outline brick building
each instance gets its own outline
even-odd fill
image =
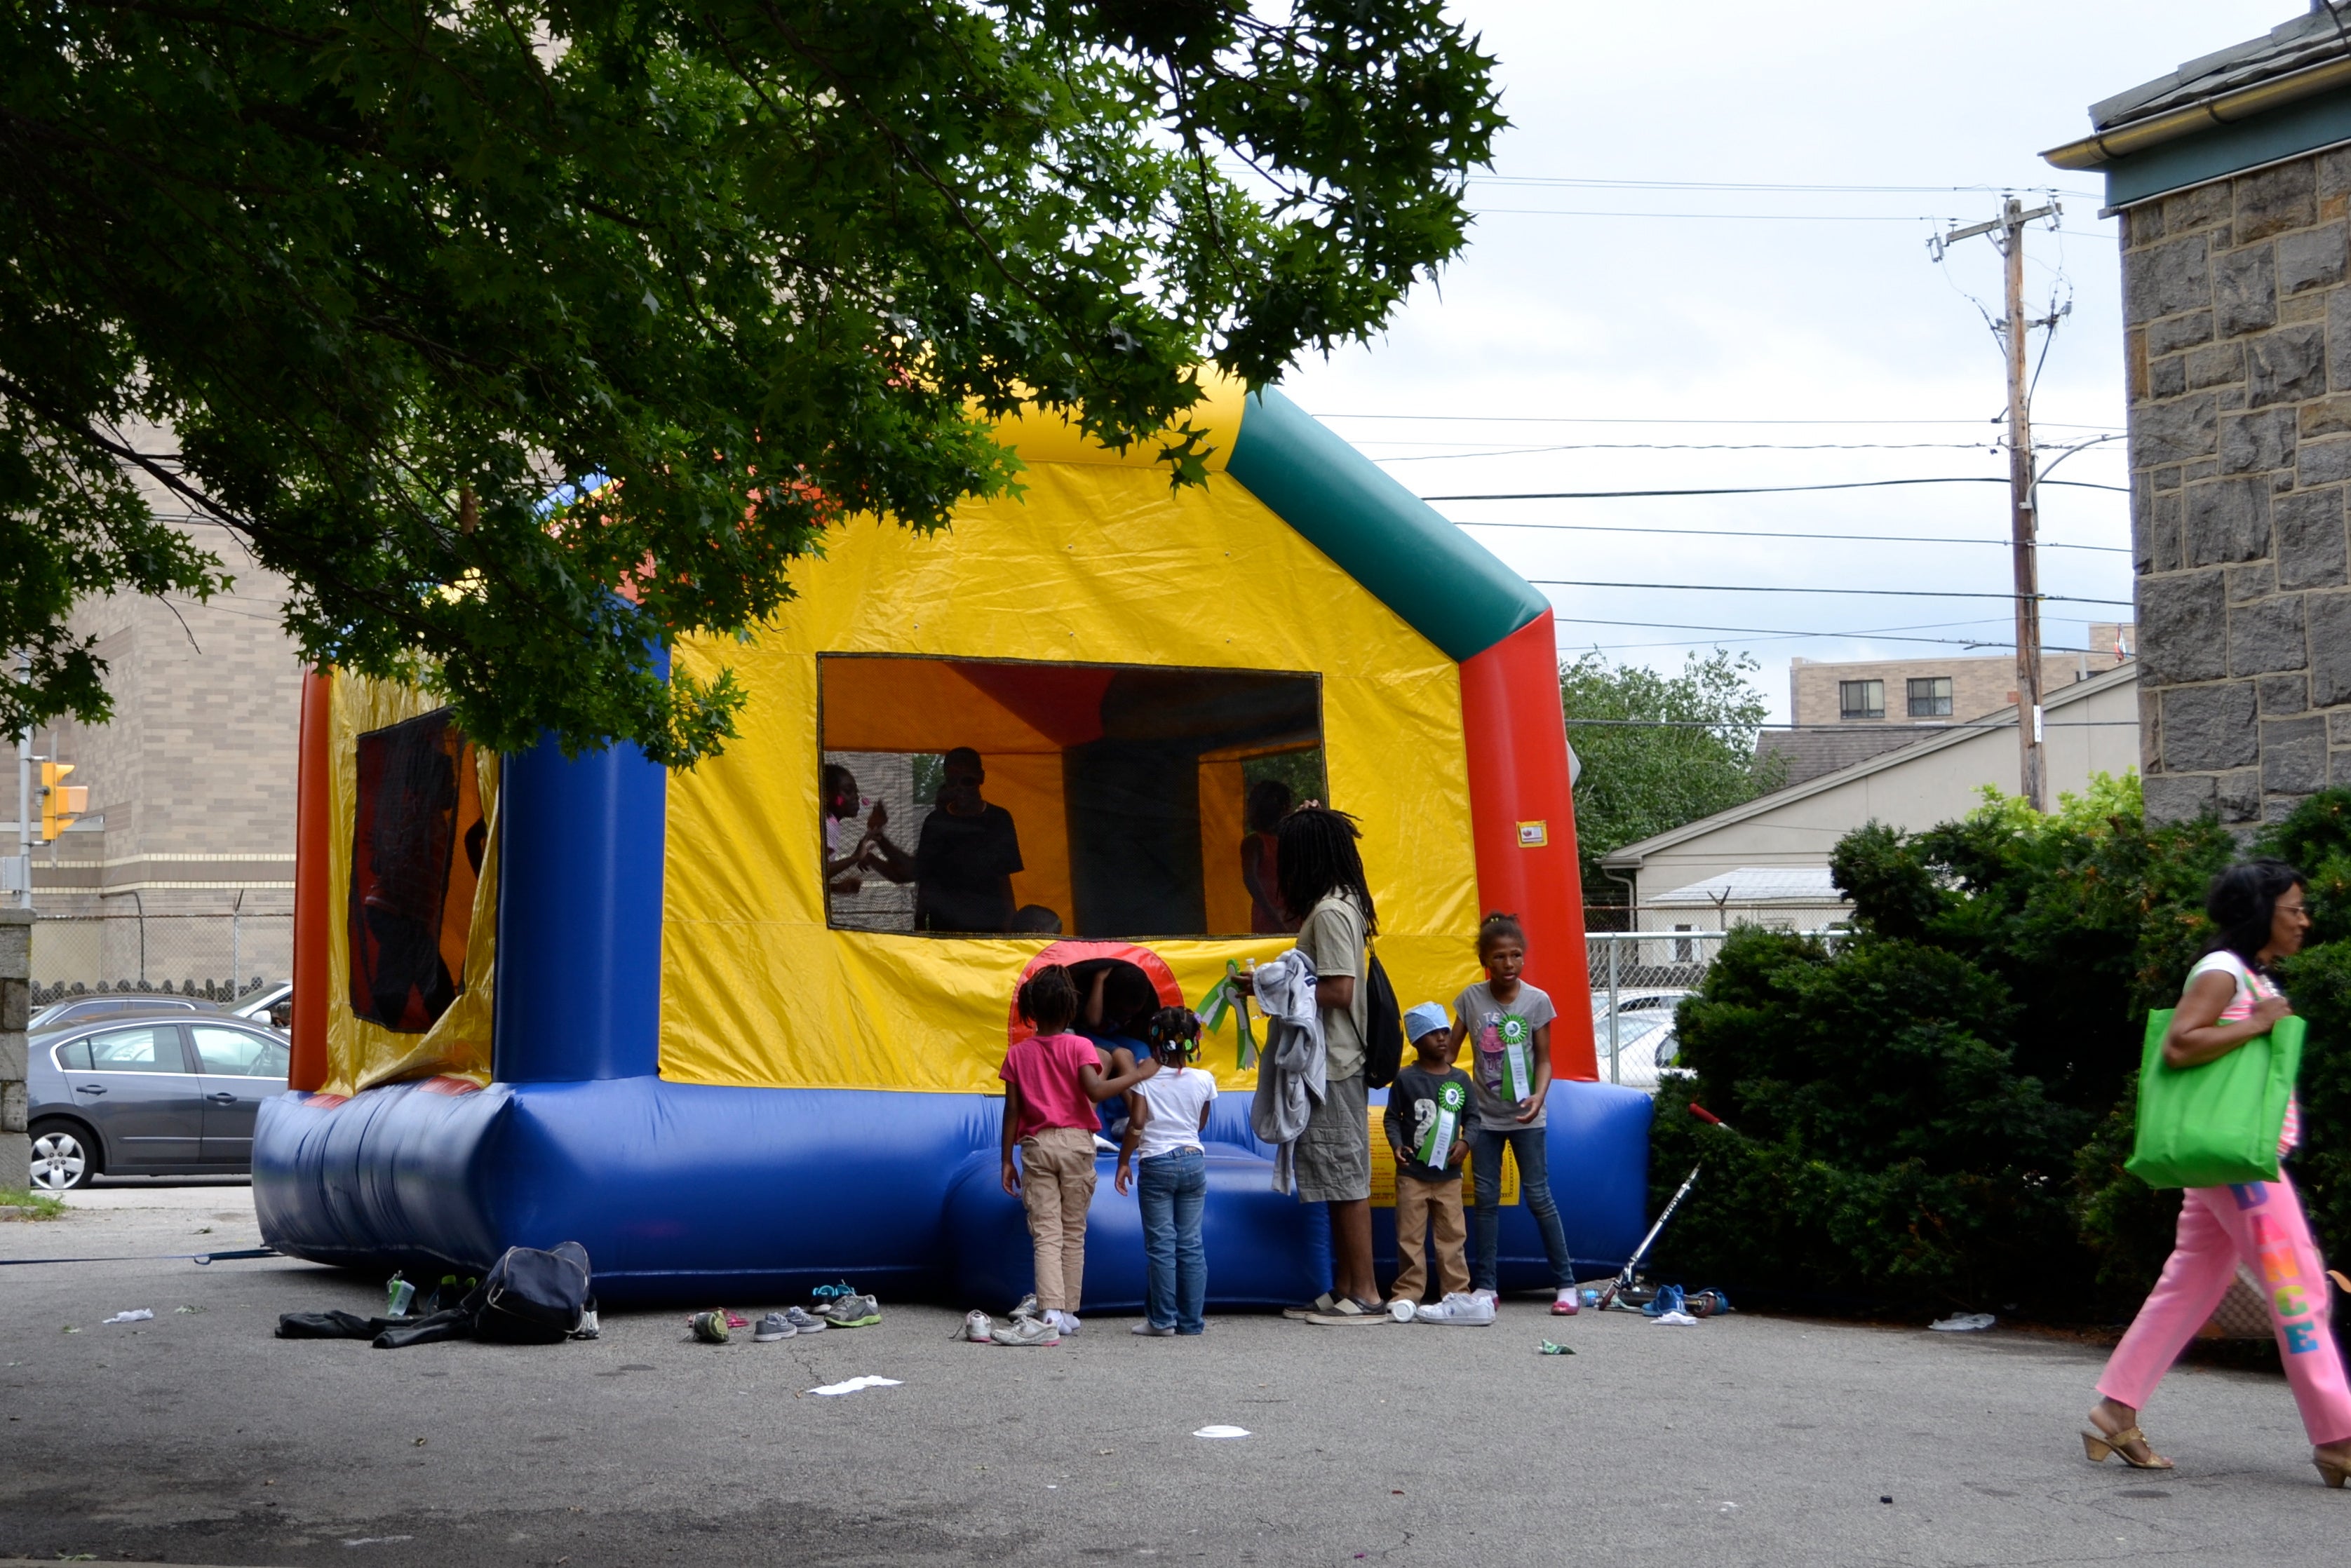
[[[1760,758],[1782,758],[1782,788],[1798,785],[1917,740],[1917,726],[1965,723],[2014,705],[2016,662],[2008,654],[1881,661],[1823,662],[1792,659],[1790,674],[1792,730],[1762,732],[1757,742]],[[2114,668],[2132,655],[2137,630],[2129,623],[2092,623],[2083,651],[2044,650],[2041,663],[2041,688],[2045,695]]]
[[[285,584],[256,565],[223,529],[202,527],[198,542],[223,559],[235,589],[204,605],[177,595],[167,602],[129,594],[78,606],[72,630],[96,638],[115,708],[112,722],[95,727],[65,723],[36,733],[36,751],[76,765],[71,782],[89,787],[89,816],[80,827],[34,851],[34,983],[45,988],[62,984],[219,985],[285,978],[289,970],[300,664],[277,619]]]
[[[2143,772],[2150,820],[2175,820],[2211,810],[2231,824],[2273,820],[2327,783],[2351,782],[2351,575],[2346,575],[2346,483],[2351,480],[2351,287],[2346,280],[2351,213],[2351,42],[2332,15],[2314,12],[2092,107],[2093,136],[2045,154],[2058,167],[2102,172],[2110,209],[2120,213],[2141,675]]]

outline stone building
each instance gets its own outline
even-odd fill
[[[2231,824],[2274,820],[2318,788],[2351,781],[2351,575],[2346,575],[2346,486],[2351,480],[2351,285],[2346,285],[2346,236],[2351,235],[2351,33],[2315,5],[2311,14],[2091,107],[2095,135],[2044,154],[2061,168],[2101,171],[2122,235],[2145,789],[2150,820],[2173,820],[2211,810]]]

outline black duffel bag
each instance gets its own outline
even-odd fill
[[[580,1329],[584,1316],[593,1309],[589,1256],[580,1243],[566,1240],[551,1250],[511,1247],[492,1267],[468,1302],[474,1313],[474,1338],[511,1344],[560,1343]]]

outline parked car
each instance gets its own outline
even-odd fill
[[[1659,1008],[1620,1014],[1616,1042],[1617,1068],[1613,1081],[1653,1094],[1658,1090],[1661,1074],[1677,1064],[1678,1048],[1676,1018],[1672,1012]],[[1611,1082],[1608,1039],[1604,1028],[1599,1031],[1596,1045],[1600,1079]]]
[[[108,1017],[156,1012],[214,1013],[225,1010],[218,1004],[202,998],[160,994],[126,993],[72,997],[53,1003],[35,1012],[27,1021],[27,1033]]]
[[[81,1019],[33,1032],[27,1041],[27,1089],[32,1186],[53,1193],[85,1186],[97,1175],[248,1174],[258,1104],[287,1087],[289,1043],[270,1028],[224,1013],[182,1010]]]
[[[276,1025],[280,1011],[290,1007],[292,982],[288,980],[263,988],[229,1009],[234,1015],[255,1022]]]

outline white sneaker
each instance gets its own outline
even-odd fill
[[[1417,1309],[1417,1304],[1400,1296],[1390,1302],[1388,1310],[1390,1317],[1398,1323],[1407,1323],[1413,1322]]]
[[[994,1330],[990,1337],[995,1344],[1011,1346],[1034,1345],[1059,1345],[1061,1337],[1060,1332],[1051,1322],[1041,1317],[1018,1317]]]
[[[1037,1297],[1033,1291],[1025,1295],[1011,1312],[1010,1316],[1015,1319],[1038,1317],[1041,1314]]]
[[[975,1310],[966,1314],[959,1338],[970,1343],[989,1343],[995,1325],[992,1319],[985,1312]]]
[[[1496,1321],[1495,1307],[1491,1301],[1483,1299],[1480,1292],[1449,1293],[1438,1303],[1418,1307],[1416,1316],[1418,1322],[1456,1326],[1489,1326]]]

